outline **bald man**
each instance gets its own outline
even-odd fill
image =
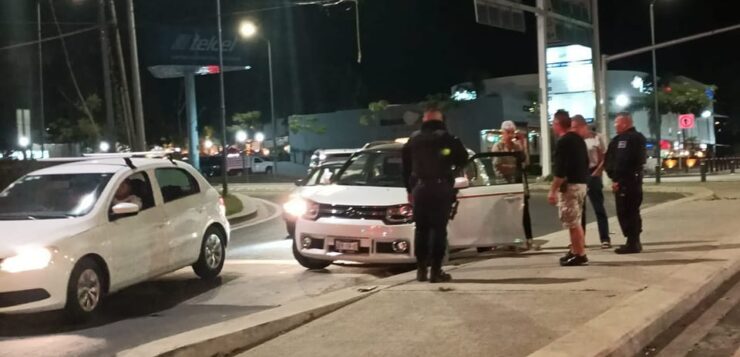
[[[643,174],[643,169],[646,159],[646,138],[634,128],[631,114],[627,112],[622,112],[617,114],[615,121],[615,127],[617,134],[610,143],[606,155],[605,165],[607,174],[613,182],[612,189],[615,195],[617,214],[621,229],[626,238],[626,243],[615,250],[616,254],[633,254],[642,252],[640,236],[642,229],[642,221],[640,213],[640,208],[643,198],[642,184]]]
[[[430,109],[425,112],[421,129],[413,133],[403,148],[402,155],[403,178],[409,197],[409,201],[413,206],[413,215],[416,226],[414,248],[417,261],[417,280],[436,283],[450,281],[452,276],[442,271],[441,267],[447,245],[447,223],[450,217],[452,206],[456,199],[456,193],[454,189],[455,171],[463,169],[468,159],[468,154],[461,141],[446,130],[442,113],[435,109]],[[429,264],[432,272],[427,276]]]

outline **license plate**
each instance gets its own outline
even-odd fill
[[[359,242],[355,241],[335,241],[335,250],[345,252],[357,252],[359,249]]]

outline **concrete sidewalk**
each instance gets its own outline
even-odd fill
[[[542,251],[501,257],[448,268],[454,277],[453,283],[435,284],[411,282],[389,287],[245,352],[241,356],[523,356],[576,356],[633,355],[739,270],[740,261],[740,220],[736,218],[740,205],[740,182],[693,185],[695,196],[651,208],[644,212],[644,253],[637,255],[622,256],[595,248],[589,250],[590,266],[562,268],[557,259],[566,251],[568,234],[561,232],[538,238],[546,242]],[[664,190],[683,190],[687,185],[665,185]],[[592,244],[596,234],[595,224],[587,230]]]

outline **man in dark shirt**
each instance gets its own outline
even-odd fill
[[[554,115],[553,130],[560,138],[557,143],[554,159],[554,177],[548,197],[549,204],[559,206],[559,216],[564,228],[569,229],[571,243],[571,247],[568,253],[560,259],[560,265],[565,266],[576,266],[588,264],[588,260],[585,251],[585,234],[580,222],[587,192],[587,183],[589,162],[586,144],[582,137],[576,133],[575,129],[571,127],[571,120],[567,111],[560,110]]]
[[[413,205],[413,213],[416,226],[414,247],[417,260],[417,281],[427,281],[427,266],[431,265],[431,274],[429,280],[433,283],[442,282],[451,280],[451,276],[441,270],[442,261],[446,252],[447,238],[447,223],[449,219],[452,205],[456,199],[454,187],[455,170],[460,170],[466,165],[468,157],[467,151],[459,139],[448,133],[444,124],[442,114],[439,110],[433,109],[425,112],[421,130],[414,132],[403,148],[402,155],[403,178],[410,201]]]
[[[627,239],[626,245],[621,246],[614,251],[618,254],[629,254],[640,253],[643,249],[639,238],[642,231],[642,221],[640,213],[640,207],[643,197],[642,184],[643,166],[646,160],[646,138],[634,128],[631,113],[623,112],[616,115],[615,126],[618,135],[610,142],[607,152],[605,164],[607,173],[613,182],[612,188],[615,194],[617,214],[621,228]]]

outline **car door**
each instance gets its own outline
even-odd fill
[[[481,247],[515,243],[524,239],[523,220],[523,212],[525,196],[528,192],[526,178],[523,174],[521,169],[517,169],[514,175],[503,175],[495,169],[497,160],[513,160],[518,163],[517,167],[522,168],[521,156],[516,153],[483,153],[472,156],[465,170],[465,175],[469,181],[469,187],[459,190],[456,217],[448,225],[450,247]]]
[[[163,203],[163,207],[166,218],[165,237],[169,251],[168,264],[165,270],[170,270],[182,267],[190,264],[197,260],[202,240],[202,233],[205,224],[204,220],[206,207],[201,195],[202,190],[199,186],[198,181],[188,172],[181,168],[173,167],[155,168],[155,175]]]
[[[147,172],[142,171],[131,174],[116,182],[116,190],[122,185],[124,181],[128,181],[131,188],[131,194],[141,199],[141,209],[136,215],[124,217],[115,217],[109,213],[108,221],[104,233],[110,240],[112,246],[111,269],[111,283],[114,289],[118,286],[126,286],[146,279],[162,269],[165,263],[161,257],[162,252],[167,252],[162,245],[164,238],[164,229],[166,220],[162,206],[155,203],[150,176]],[[109,212],[113,205],[114,199],[112,196],[108,202]]]
[[[265,164],[261,158],[254,157],[256,158],[252,159],[254,160],[254,163],[253,172],[258,173],[264,172],[266,171]]]

